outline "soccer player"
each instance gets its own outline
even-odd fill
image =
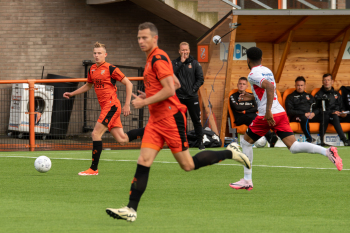
[[[253,143],[266,134],[267,130],[273,129],[292,153],[317,153],[325,156],[341,171],[343,166],[342,161],[337,152],[337,147],[331,147],[327,149],[307,142],[297,142],[288,122],[288,118],[285,111],[278,101],[276,92],[275,90],[276,86],[273,74],[268,68],[261,65],[262,57],[262,51],[256,47],[252,47],[247,50],[247,60],[248,66],[251,71],[248,77],[248,81],[250,82],[254,96],[253,97],[247,93],[240,95],[240,101],[246,101],[255,98],[258,106],[258,116],[254,119],[252,123],[248,128],[241,143],[243,153],[247,155],[252,163],[253,161]],[[244,178],[235,183],[231,183],[230,186],[235,189],[245,189],[249,191],[253,188],[252,177],[252,168],[244,168]]]
[[[141,108],[148,105],[150,113],[150,118],[145,128],[144,136],[142,140],[140,155],[138,159],[136,172],[132,181],[128,206],[118,209],[107,208],[106,211],[111,217],[131,221],[135,221],[137,217],[137,210],[140,199],[146,188],[151,166],[158,153],[166,142],[182,169],[186,171],[192,171],[208,165],[214,164],[226,159],[233,159],[250,169],[250,162],[247,157],[232,145],[228,146],[227,150],[221,151],[203,151],[191,157],[188,148],[188,144],[186,136],[186,120],[185,113],[187,110],[186,106],[181,104],[175,93],[175,87],[180,88],[179,81],[174,77],[172,63],[167,54],[157,46],[158,36],[158,30],[154,24],[147,22],[139,25],[138,32],[138,42],[141,49],[146,54],[147,60],[145,67],[144,76],[145,93],[139,92],[142,95],[137,96],[133,94],[135,98],[132,103],[135,108]]]
[[[62,96],[68,99],[74,96],[89,91],[93,86],[97,97],[97,98],[101,107],[101,113],[92,133],[93,146],[92,153],[92,162],[91,166],[88,170],[77,173],[82,176],[93,175],[98,175],[98,165],[103,146],[102,141],[102,136],[108,129],[118,143],[124,144],[137,138],[143,136],[144,128],[132,130],[125,134],[123,130],[120,118],[121,111],[127,117],[130,113],[130,104],[133,85],[118,68],[110,64],[105,61],[107,54],[105,45],[98,42],[96,42],[93,50],[93,54],[96,64],[92,65],[89,71],[87,83],[78,89],[72,92],[65,92]],[[117,80],[126,86],[126,99],[124,107],[122,108],[116,93],[117,89],[116,84],[115,86]]]

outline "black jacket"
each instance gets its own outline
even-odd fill
[[[203,84],[204,80],[202,68],[197,60],[195,60],[190,54],[189,58],[187,58],[183,64],[181,61],[181,57],[178,58],[172,61],[174,73],[177,77],[178,78],[181,85],[181,86],[182,87],[175,91],[179,99],[190,99],[198,96],[197,92],[201,85]]]
[[[250,101],[240,101],[239,103],[238,99],[240,94],[238,91],[230,96],[230,106],[232,111],[234,115],[235,120],[241,117],[245,117],[245,114],[255,114],[256,116],[257,109],[257,105],[254,99]],[[240,113],[238,112],[243,112],[241,111],[245,111],[245,113]]]
[[[305,92],[301,93],[302,94],[299,93],[295,90],[294,92],[287,96],[285,104],[286,108],[287,114],[290,118],[296,115],[303,115],[308,112],[310,112],[311,106],[312,104],[312,110],[315,114],[316,116],[319,112],[319,109],[316,108],[315,99],[312,95]]]
[[[326,111],[334,112],[335,111],[343,111],[342,99],[341,96],[338,91],[335,91],[333,87],[332,87],[330,91],[326,91],[322,85],[322,88],[316,93],[315,97],[316,101],[318,99],[326,98],[325,97],[329,99],[329,103],[326,109]],[[320,110],[321,112],[321,109]]]

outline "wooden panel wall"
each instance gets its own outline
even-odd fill
[[[293,42],[290,49],[281,78],[280,83],[276,85],[278,89],[282,94],[286,89],[294,87],[294,81],[298,75],[304,76],[307,81],[306,91],[310,92],[315,88],[322,87],[322,75],[329,72],[328,70],[329,64],[328,43],[324,42]],[[212,88],[212,84],[214,83],[214,92],[211,93],[210,99],[217,122],[217,125],[220,130],[221,126],[221,119],[224,95],[225,83],[226,61],[224,64],[220,59],[220,45],[216,45],[212,57],[211,63],[209,64],[208,73],[205,78],[204,87],[207,89],[208,97]],[[343,60],[341,63],[336,80],[333,87],[337,90],[343,85],[350,85],[350,60]],[[234,61],[232,70],[233,74],[231,84],[231,89],[237,88],[238,79],[243,76],[247,78],[249,71],[246,60]],[[261,48],[263,52],[263,59],[262,64],[272,70],[273,68],[273,43],[257,43],[257,47]],[[339,42],[334,44],[334,59],[336,59],[341,43]],[[280,57],[285,46],[282,42],[279,47],[279,51]],[[214,81],[216,74],[217,74],[216,80]],[[219,71],[222,66],[222,69],[219,73]]]

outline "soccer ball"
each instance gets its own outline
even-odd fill
[[[44,156],[40,156],[35,160],[34,165],[35,169],[39,172],[44,173],[49,171],[51,167],[51,161],[48,157]]]
[[[241,152],[241,150],[239,144],[235,143],[237,142],[234,142],[230,143],[227,147],[228,149],[238,151],[236,152]]]
[[[255,142],[254,145],[258,148],[262,148],[266,146],[267,140],[265,136],[262,137]]]

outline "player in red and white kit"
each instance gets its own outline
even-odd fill
[[[87,91],[94,87],[95,92],[101,108],[101,112],[98,121],[97,121],[92,133],[93,146],[92,153],[92,162],[91,166],[88,170],[77,173],[82,176],[93,175],[98,175],[98,166],[101,153],[103,148],[102,139],[103,135],[108,129],[118,143],[124,144],[137,138],[143,136],[144,128],[131,130],[125,134],[123,128],[120,118],[120,114],[123,112],[124,116],[128,116],[130,113],[130,104],[133,85],[117,67],[105,62],[107,54],[105,45],[98,42],[96,42],[94,46],[93,53],[96,64],[92,65],[89,70],[87,83],[78,89],[72,92],[66,92],[62,95],[66,98],[69,98]],[[126,86],[126,100],[123,109],[117,96],[117,89],[116,84],[117,80]]]
[[[209,165],[214,164],[226,159],[232,159],[249,168],[250,168],[250,162],[246,155],[237,150],[232,145],[228,146],[227,150],[219,151],[203,151],[192,157],[189,152],[186,134],[186,119],[185,114],[187,107],[180,102],[175,93],[175,89],[180,87],[180,83],[174,75],[171,61],[167,54],[157,46],[158,36],[158,31],[154,24],[147,22],[139,25],[138,40],[141,50],[145,52],[147,57],[144,74],[145,93],[141,92],[139,96],[134,95],[135,99],[131,102],[135,108],[141,108],[148,105],[150,113],[150,117],[146,126],[135,175],[132,181],[129,197],[129,202],[127,206],[119,209],[107,208],[106,210],[107,214],[114,218],[130,221],[135,221],[137,217],[137,209],[140,199],[146,188],[149,176],[150,168],[159,151],[162,149],[164,142],[166,142],[182,169],[186,171],[192,171]]]
[[[243,153],[247,155],[252,163],[253,161],[253,147],[254,142],[267,133],[271,128],[278,135],[292,153],[317,153],[328,157],[330,161],[334,163],[338,170],[341,171],[343,166],[342,160],[338,155],[336,147],[331,147],[327,149],[307,142],[297,142],[293,132],[289,124],[288,118],[284,109],[279,103],[276,91],[276,85],[274,76],[270,69],[261,65],[262,57],[262,52],[258,47],[253,47],[247,50],[247,60],[248,66],[251,71],[248,77],[248,81],[250,82],[254,96],[247,94],[240,95],[239,100],[250,100],[255,97],[258,107],[259,114],[253,121],[248,128],[241,143]],[[235,189],[245,189],[249,191],[253,188],[252,177],[252,169],[244,168],[244,178],[235,183],[231,183],[230,186]]]

